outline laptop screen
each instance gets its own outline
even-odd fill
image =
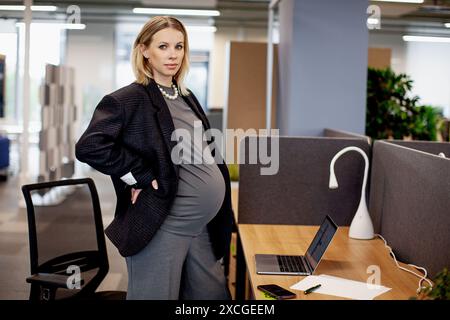
[[[337,230],[337,226],[329,216],[327,215],[321,225],[319,229],[309,247],[306,253],[306,258],[311,266],[313,271],[315,270],[322,257],[335,234]]]

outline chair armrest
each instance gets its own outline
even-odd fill
[[[39,274],[35,274],[30,277],[26,278],[26,282],[30,283],[34,283],[48,286],[53,287],[67,288],[67,281],[70,276],[70,275],[48,274],[50,273],[37,273]],[[84,282],[82,278],[80,285],[84,284]]]

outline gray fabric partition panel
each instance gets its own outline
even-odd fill
[[[425,267],[432,278],[443,268],[450,265],[450,160],[426,153],[390,143],[377,140],[374,145],[369,210],[373,219],[375,231],[381,234],[387,241],[400,261]]]
[[[319,225],[327,213],[341,226],[350,225],[360,200],[364,169],[364,161],[361,155],[352,151],[341,156],[335,164],[335,171],[339,185],[338,189],[333,190],[329,189],[329,166],[334,155],[343,148],[349,146],[356,146],[364,150],[370,159],[370,145],[365,141],[360,139],[293,137],[279,137],[279,172],[275,175],[261,175],[260,169],[268,166],[259,164],[239,164],[239,188],[238,219],[239,223],[265,224],[312,225]],[[241,154],[245,153],[248,160],[249,149],[241,144]],[[246,146],[258,137],[246,137],[244,141]]]
[[[424,141],[419,141],[415,140],[411,141],[399,140],[384,140],[384,141],[395,144],[418,150],[432,154],[437,155],[442,152],[448,158],[450,158],[450,142]]]
[[[215,109],[213,110],[209,110],[206,114],[211,126],[211,128],[214,128],[222,131],[223,123],[223,112],[224,111]]]
[[[371,138],[367,136],[359,134],[346,131],[339,130],[327,128],[325,128],[323,133],[324,137],[335,138],[351,138],[362,139],[366,141],[370,144],[371,142]]]

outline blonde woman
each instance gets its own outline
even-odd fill
[[[232,216],[229,175],[224,161],[194,163],[184,153],[176,164],[171,156],[177,141],[172,141],[172,134],[179,129],[193,134],[194,122],[201,123],[204,130],[210,129],[210,125],[197,99],[182,83],[189,66],[189,47],[187,33],[182,23],[173,17],[159,16],[153,18],[145,24],[135,40],[132,55],[132,64],[136,79],[134,83],[105,96],[97,106],[88,127],[76,145],[76,157],[104,174],[110,175],[117,195],[117,204],[114,219],[104,232],[127,260],[128,284],[127,299],[230,299],[221,260],[229,251],[232,222]],[[211,154],[210,141],[204,141],[202,146],[194,145],[194,156],[206,148]]]

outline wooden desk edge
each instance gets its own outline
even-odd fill
[[[384,280],[381,284],[391,288],[391,290],[376,297],[375,300],[387,300],[407,299],[415,296],[419,278],[397,268],[393,259],[390,257],[388,248],[386,248],[383,241],[379,237],[372,240],[359,240],[349,239],[360,247],[365,246],[371,250],[376,252],[377,258],[381,260],[379,267],[383,269]],[[282,227],[284,231],[282,236],[286,236],[288,232],[297,232],[294,237],[298,237],[298,233],[302,230],[310,237],[309,242],[319,226],[270,225],[244,224],[238,224],[238,231],[241,238],[248,277],[254,297],[257,298],[259,291],[255,287],[261,283],[256,279],[263,276],[256,274],[254,256],[257,252],[248,245],[249,237],[248,232],[252,232],[251,228],[266,229],[266,232],[272,228],[278,229]],[[335,247],[341,245],[344,249],[348,247],[348,227],[340,227],[336,236],[333,242],[341,241],[345,241],[343,244],[335,243]],[[292,282],[292,276],[265,276],[269,280],[265,282],[276,283],[289,290],[289,284],[287,287],[285,283]],[[306,296],[298,290],[297,299],[312,299],[316,298],[341,299],[345,298],[325,295],[321,295],[322,297],[315,295],[310,295]],[[278,252],[282,254],[296,254],[284,252],[273,245],[271,253]],[[399,261],[399,265],[413,271],[418,272],[406,264]],[[274,277],[285,277],[286,281],[273,281]],[[298,276],[294,284],[305,277]],[[276,237],[276,229],[269,234]],[[363,252],[363,256],[367,255],[359,248],[354,250]],[[382,245],[383,252],[379,251]],[[370,277],[367,271],[365,276]],[[270,238],[267,243],[271,242]],[[327,260],[332,262],[335,260]],[[332,271],[330,275],[334,275]]]

